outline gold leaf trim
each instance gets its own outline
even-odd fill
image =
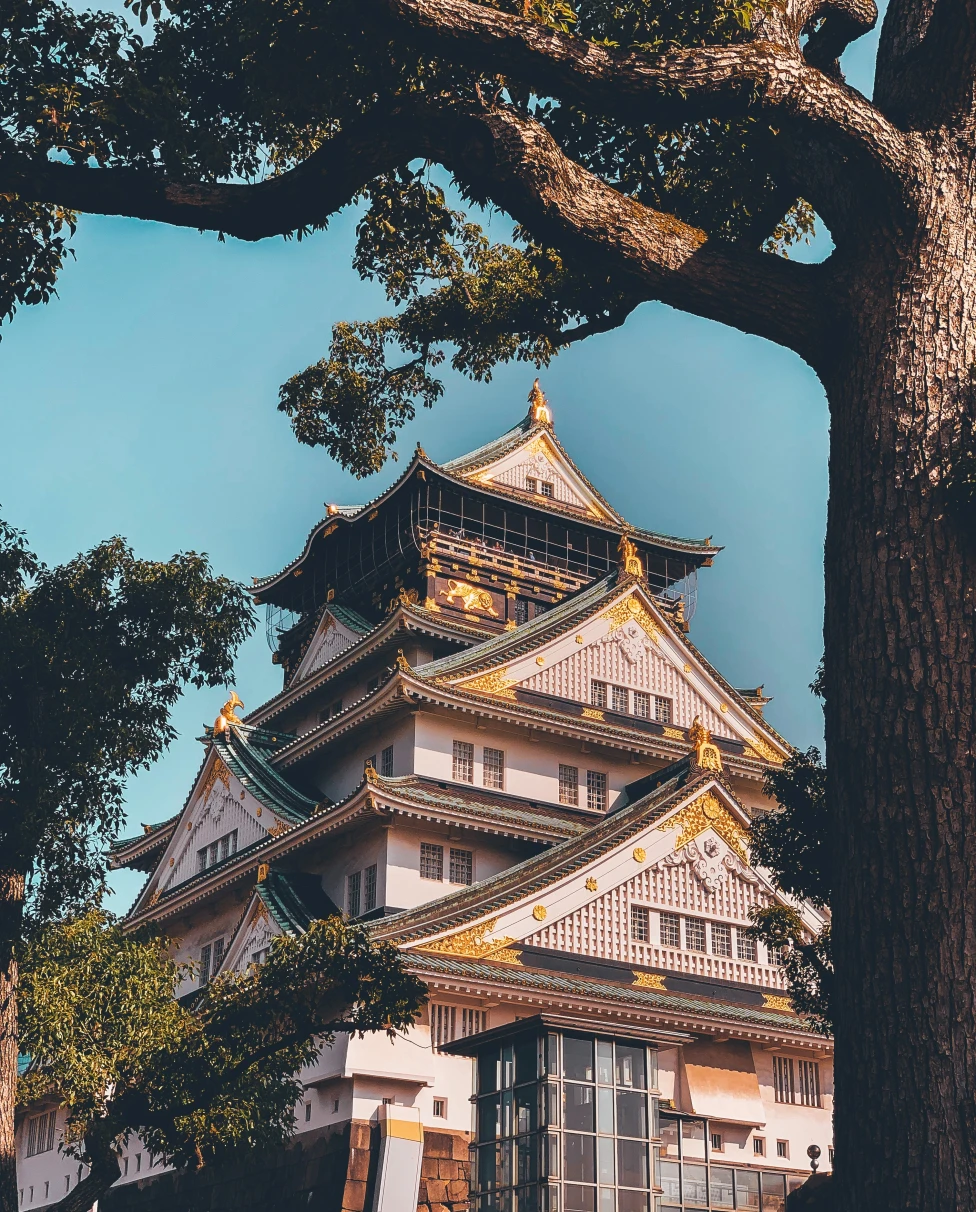
[[[748,863],[746,847],[747,836],[745,831],[717,797],[711,791],[706,791],[672,817],[657,827],[663,831],[679,828],[681,832],[675,844],[675,850],[679,850],[710,827],[726,842],[741,861]]]
[[[488,937],[497,925],[498,917],[491,919],[433,942],[423,944],[419,950],[450,955],[465,958],[487,958],[510,948],[517,940],[511,937],[505,937],[494,939]]]
[[[534,919],[541,922],[547,917],[547,910],[543,905],[537,904],[532,911],[532,915]]]
[[[660,991],[665,991],[665,975],[657,973],[635,972],[633,986],[648,988]]]
[[[610,636],[627,621],[634,620],[642,627],[655,644],[659,643],[659,630],[657,624],[636,597],[630,596],[614,606],[601,617],[610,621]]]
[[[220,757],[217,755],[203,786],[203,802],[207,803],[215,785],[218,780],[222,783],[225,789],[229,790],[230,772]]]
[[[597,720],[604,721],[605,717],[603,711],[587,707],[584,707],[582,711],[582,717]]]
[[[664,726],[663,731],[664,736],[671,739],[682,740],[682,741],[686,739],[686,735],[682,730],[670,727]]]
[[[643,863],[646,859],[646,850],[642,847],[636,847],[633,851],[633,858],[638,863]]]
[[[760,756],[764,760],[778,764],[782,764],[784,757],[770,746],[758,732],[754,732],[752,741],[750,742],[751,746]]]
[[[585,882],[585,887],[588,892],[596,892],[598,889],[598,884],[596,879],[590,876]]]
[[[512,687],[516,684],[517,679],[511,678],[507,667],[491,670],[457,686],[460,690],[493,695],[511,700],[517,699]]]
[[[786,996],[763,993],[764,1008],[792,1014],[795,1013],[791,1000]]]

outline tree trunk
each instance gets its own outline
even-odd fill
[[[976,525],[950,509],[944,474],[972,438],[976,367],[976,252],[971,185],[947,174],[932,184],[933,213],[910,248],[904,233],[871,232],[848,292],[852,305],[839,330],[835,362],[823,372],[832,414],[830,492],[826,554],[826,713],[829,796],[838,881],[834,897],[835,1007],[835,1117],[837,1200],[844,1212],[971,1212],[976,1206],[976,729]]]
[[[53,1206],[60,1212],[89,1212],[95,1202],[105,1195],[121,1175],[119,1160],[110,1140],[105,1140],[104,1133],[94,1138],[86,1137],[85,1145],[91,1167],[89,1174]]]
[[[25,886],[24,875],[9,871],[0,871],[0,1212],[18,1212],[18,1195],[16,1165],[15,1114],[18,1068],[17,1005],[16,1001],[17,969],[15,943],[20,937]]]

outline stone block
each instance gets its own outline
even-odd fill
[[[344,1186],[342,1201],[342,1212],[364,1212],[366,1201],[366,1182],[347,1179]]]
[[[422,1159],[421,1174],[423,1178],[431,1177],[438,1178],[438,1162],[436,1158],[429,1157],[425,1155]]]
[[[450,1212],[450,1209],[442,1204],[434,1203],[430,1205],[430,1212]]]
[[[461,1180],[455,1180],[448,1183],[448,1197],[451,1202],[464,1201],[468,1200],[469,1190],[468,1183]]]
[[[347,1170],[347,1179],[361,1180],[365,1182],[368,1176],[370,1156],[369,1151],[359,1148],[350,1150],[349,1160]]]
[[[424,1155],[441,1159],[450,1159],[452,1155],[453,1138],[452,1134],[429,1131],[425,1132],[424,1149]]]
[[[371,1131],[371,1127],[368,1122],[355,1120],[350,1122],[349,1144],[350,1148],[364,1149],[368,1150],[370,1146]]]
[[[428,1179],[427,1184],[428,1198],[430,1202],[434,1202],[443,1203],[447,1201],[448,1195],[448,1184],[442,1180],[438,1179]]]
[[[468,1138],[462,1135],[457,1134],[452,1136],[452,1156],[455,1160],[460,1161],[467,1162],[469,1158],[469,1142]]]

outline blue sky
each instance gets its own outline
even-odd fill
[[[0,505],[7,520],[25,529],[41,558],[56,563],[112,534],[124,534],[140,555],[159,559],[184,549],[206,550],[218,571],[245,581],[280,568],[297,553],[327,501],[356,503],[379,493],[398,474],[395,463],[365,483],[344,474],[324,453],[299,446],[275,405],[280,382],[327,352],[331,325],[338,320],[372,318],[386,308],[380,291],[359,281],[349,267],[355,217],[347,212],[310,240],[248,244],[116,218],[82,218],[76,241],[77,261],[64,271],[57,301],[22,312],[0,333],[0,399],[4,440],[0,448]],[[771,723],[796,745],[820,744],[823,719],[808,687],[822,650],[822,562],[827,480],[828,415],[820,382],[798,357],[759,339],[655,305],[644,305],[619,329],[564,352],[541,377],[560,437],[582,468],[623,514],[637,524],[678,535],[711,536],[726,549],[701,576],[691,639],[736,686],[766,685]],[[437,461],[450,458],[504,431],[523,415],[534,369],[520,364],[502,368],[489,385],[476,385],[449,373],[444,400],[403,432],[399,450],[407,457],[418,440]],[[181,807],[202,754],[196,738],[221,707],[220,691],[188,692],[174,716],[181,737],[153,769],[134,778],[128,787],[129,831],[166,817]],[[249,708],[271,696],[281,685],[266,645],[262,620],[237,662],[237,690]],[[867,41],[848,54],[851,82],[868,87],[873,45]],[[112,907],[124,909],[142,877],[119,872]]]

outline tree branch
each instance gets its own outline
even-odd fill
[[[970,126],[976,107],[976,13],[970,0],[891,0],[883,23],[877,60],[875,94],[878,103],[893,119],[906,128],[931,130],[943,125]]]

